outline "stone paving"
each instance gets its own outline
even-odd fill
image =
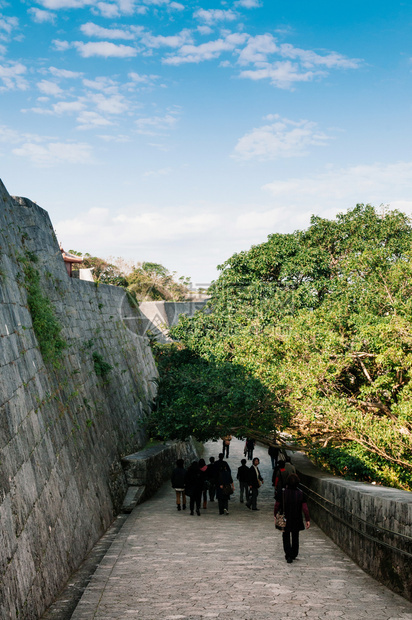
[[[216,501],[200,512],[201,516],[191,516],[189,510],[178,512],[175,505],[175,494],[170,485],[166,483],[151,500],[135,508],[120,531],[98,568],[72,616],[72,620],[133,620],[201,620],[212,618],[223,620],[258,620],[296,618],[327,618],[387,620],[412,620],[412,604],[376,582],[359,568],[312,523],[311,528],[301,533],[299,558],[291,564],[286,563],[282,548],[281,534],[274,528],[270,459],[263,448],[257,448],[254,455],[261,459],[260,469],[265,481],[258,498],[259,511],[252,512],[239,502],[238,483],[229,504],[229,515],[219,515]],[[228,462],[235,477],[243,452],[243,442],[232,440]],[[217,457],[222,444],[209,442],[205,448],[205,461],[210,454]]]

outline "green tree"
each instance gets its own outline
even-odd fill
[[[107,260],[99,257],[92,256],[88,253],[83,254],[74,250],[70,250],[70,253],[79,256],[83,256],[83,262],[80,266],[76,264],[73,265],[73,270],[91,268],[93,269],[92,273],[94,281],[96,282],[118,286],[126,287],[128,283],[125,275],[118,267]]]
[[[136,267],[127,277],[128,285],[128,290],[135,296],[138,301],[157,301],[161,300],[172,301],[181,301],[187,298],[189,291],[190,280],[184,276],[176,279],[176,272],[171,273],[161,264],[149,262],[144,262]]]
[[[200,441],[219,438],[233,431],[240,436],[246,435],[246,429],[253,429],[258,433],[273,421],[274,413],[268,400],[268,392],[262,383],[239,366],[230,363],[218,364],[206,360],[178,344],[162,345],[154,341],[152,345],[160,374],[162,378],[159,384],[155,412],[151,419],[149,427],[151,436],[184,440],[193,435]]]
[[[282,430],[303,448],[345,474],[412,489],[412,406],[411,402],[412,318],[412,229],[408,218],[395,210],[380,214],[370,205],[357,205],[355,209],[339,215],[332,221],[313,216],[309,229],[285,235],[273,234],[266,242],[233,256],[220,266],[221,275],[211,288],[210,314],[200,312],[193,318],[181,317],[179,324],[171,332],[173,337],[199,358],[219,369],[231,364],[259,382],[266,394],[259,412],[263,422],[259,425],[259,438],[271,438],[274,429]],[[246,428],[248,420],[246,415],[242,424],[237,417],[234,426]],[[179,393],[179,382],[175,386],[176,399]],[[230,431],[230,414],[226,421]],[[201,415],[207,416],[207,406]]]

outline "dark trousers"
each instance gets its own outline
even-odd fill
[[[228,496],[222,496],[218,498],[219,514],[224,514],[224,509],[228,510]]]
[[[210,501],[214,501],[216,490],[216,486],[214,482],[210,482],[209,491],[209,497]]]
[[[202,492],[201,490],[196,492],[192,491],[190,498],[190,511],[193,512],[196,504],[196,510],[200,510]]]
[[[229,449],[230,445],[229,444],[225,444],[225,442],[223,442],[222,453],[223,451],[223,455],[224,459],[226,457],[224,456],[229,457]]]
[[[240,493],[240,501],[243,502],[243,498],[245,494],[245,498],[246,502],[247,503],[249,499],[249,487],[247,482],[245,481],[239,481]]]
[[[294,559],[298,556],[299,548],[299,531],[285,532],[282,533],[283,543],[284,552],[286,557],[290,557]]]
[[[254,447],[250,447],[252,448],[247,448],[247,459],[249,460],[253,460],[253,455]]]
[[[256,509],[257,507],[258,488],[256,488],[252,487],[250,490],[249,495],[247,502],[248,506],[250,503],[252,507],[252,509]]]

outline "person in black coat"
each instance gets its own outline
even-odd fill
[[[259,488],[264,482],[259,470],[258,466],[260,462],[259,458],[255,457],[252,462],[252,465],[249,469],[249,476],[248,481],[250,492],[249,498],[246,505],[249,509],[252,508],[252,510],[259,510],[257,507],[257,500]]]
[[[209,501],[213,502],[215,497],[216,491],[216,476],[217,474],[215,461],[215,457],[211,456],[209,459],[209,463],[207,467],[206,477],[209,483]]]
[[[228,463],[224,460],[224,456],[223,453],[219,453],[217,462],[215,460],[215,465],[216,477],[221,468],[226,467],[229,471],[231,474],[231,469]]]
[[[218,500],[219,512],[220,515],[224,514],[228,515],[228,502],[230,497],[230,493],[228,491],[229,486],[234,492],[234,486],[233,481],[228,465],[225,463],[219,470],[217,478],[216,492],[216,496]]]
[[[310,527],[310,518],[307,503],[302,491],[298,489],[299,479],[295,473],[288,476],[286,488],[282,493],[284,494],[284,512],[286,519],[286,527],[282,534],[286,562],[290,563],[297,557],[299,550],[299,532]],[[275,519],[278,512],[281,508],[281,501],[277,500],[274,509],[274,513]],[[302,511],[305,517],[305,525],[303,524]]]
[[[241,459],[241,465],[238,469],[237,474],[237,480],[239,481],[240,493],[240,502],[243,503],[243,496],[245,495],[246,502],[248,502],[249,496],[249,487],[248,483],[249,479],[249,468],[246,464],[246,459]]]
[[[255,440],[252,438],[246,438],[245,449],[245,453],[246,451],[245,457],[247,454],[247,460],[253,460],[253,453],[255,445]]]
[[[176,500],[177,510],[180,511],[181,509],[181,502],[184,511],[186,508],[185,481],[186,477],[186,470],[184,467],[184,463],[183,459],[178,459],[176,462],[176,467],[173,471],[171,477],[171,483],[176,493]]]
[[[187,471],[185,482],[185,492],[190,498],[190,514],[194,516],[194,509],[196,504],[196,514],[200,517],[200,506],[205,477],[199,466],[198,461],[193,461]]]
[[[275,487],[274,496],[277,501],[281,496],[282,489],[286,488],[286,485],[289,474],[285,467],[285,461],[283,460],[279,460],[277,469],[273,471],[272,480],[272,485]]]
[[[278,464],[279,448],[278,448],[274,446],[269,446],[268,451],[268,453],[271,459],[272,469],[274,470],[277,468]]]

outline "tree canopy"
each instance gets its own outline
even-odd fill
[[[69,250],[72,254],[83,257],[83,263],[79,266],[75,265],[72,269],[93,268],[92,274],[95,282],[119,286],[128,290],[138,302],[143,301],[181,301],[187,298],[190,288],[190,279],[184,276],[177,277],[176,272],[171,272],[165,267],[159,263],[147,262],[129,263],[120,257],[116,259],[106,259],[92,256],[88,253],[83,254],[74,250]]]
[[[273,440],[275,430],[277,440],[300,446],[341,473],[405,488],[412,488],[412,412],[411,389],[412,339],[412,229],[408,217],[397,211],[379,212],[370,205],[359,205],[331,221],[313,216],[308,230],[270,236],[266,242],[231,257],[220,267],[221,275],[211,288],[210,313],[199,312],[192,318],[182,316],[171,334],[186,350],[197,370],[194,376],[176,354],[162,350],[160,400],[152,422],[163,435],[169,437],[193,434],[201,439],[219,436],[222,420],[225,430],[244,435],[254,433],[258,439]],[[224,377],[226,393],[224,400],[214,400],[214,386],[221,386]],[[203,381],[209,396],[201,404],[194,392]],[[182,411],[178,429],[172,421],[172,411]],[[236,406],[232,408],[229,396],[232,384],[236,393]],[[173,365],[167,365],[167,355],[173,357]],[[179,368],[185,371],[179,379]]]
[[[146,300],[151,300],[155,301],[162,300],[168,301],[172,300],[176,301],[180,301],[185,299],[189,291],[190,280],[185,277],[176,278],[176,272],[170,273],[163,265],[149,262],[144,262],[140,265],[136,266],[128,276],[128,290],[134,294],[139,301]]]

